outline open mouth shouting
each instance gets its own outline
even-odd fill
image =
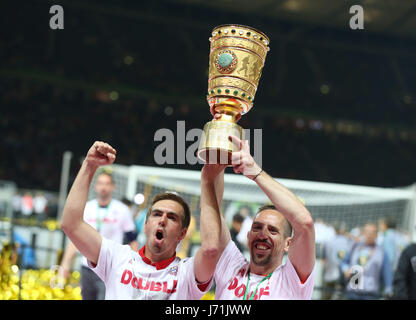
[[[159,246],[163,243],[165,236],[165,235],[162,229],[161,230],[160,228],[156,230],[155,235],[155,241],[156,245],[160,245]]]

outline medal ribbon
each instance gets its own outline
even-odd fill
[[[257,285],[255,289],[249,299],[249,300],[253,300],[254,297],[257,291],[260,284],[267,279],[269,279],[271,276],[273,272],[271,272],[260,281]],[[243,300],[247,300],[247,296],[248,292],[250,277],[250,270],[248,273],[248,279],[245,292],[243,299]]]
[[[110,202],[105,208],[105,212],[101,218],[100,211],[100,207],[97,200],[97,231],[100,232],[101,226],[104,219],[107,215],[109,211],[109,206],[110,208],[111,200]]]

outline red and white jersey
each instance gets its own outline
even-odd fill
[[[84,221],[86,222],[99,232],[102,237],[112,240],[122,245],[124,233],[127,232],[135,231],[135,226],[132,214],[127,206],[120,201],[115,199],[112,199],[109,205],[104,208],[99,206],[97,200],[94,199],[87,202],[84,211]],[[84,266],[87,266],[87,260],[84,256],[81,261]]]
[[[105,300],[168,300],[172,299],[181,300],[193,300],[200,299],[210,288],[212,281],[200,289],[195,279],[194,268],[194,258],[189,258],[181,259],[175,256],[169,259],[155,263],[151,263],[144,255],[145,246],[138,252],[131,249],[130,245],[121,245],[108,239],[103,238],[97,265],[94,267],[88,260],[88,265],[104,282],[106,286]]]
[[[314,268],[312,272],[304,283],[301,282],[291,262],[288,258],[286,262],[275,269],[270,278],[265,279],[265,275],[257,275],[250,272],[250,280],[248,285],[247,300],[255,292],[253,300],[310,300],[312,295],[314,284]],[[230,241],[224,251],[217,265],[214,276],[216,285],[215,296],[215,300],[243,300],[245,294],[248,278],[249,263],[238,249],[233,241]]]

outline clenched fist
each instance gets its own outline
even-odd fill
[[[90,166],[97,167],[107,165],[111,165],[115,161],[116,157],[116,150],[108,144],[100,141],[96,141],[89,150],[86,157],[84,161]]]

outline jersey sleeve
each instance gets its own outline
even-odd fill
[[[125,253],[125,246],[118,243],[109,239],[102,237],[102,241],[99,255],[97,265],[95,265],[90,261],[88,259],[88,267],[95,272],[104,283],[106,283],[115,262],[120,261],[121,256]]]
[[[202,286],[198,286],[195,275],[194,268],[194,257],[189,258],[181,259],[179,272],[178,277],[178,299],[183,300],[197,300],[201,299],[204,294],[209,291],[212,285],[212,278],[209,283]],[[201,287],[204,287],[204,290],[201,290]]]
[[[294,267],[289,258],[287,260],[283,268],[284,280],[287,286],[290,290],[293,296],[300,300],[309,300],[311,299],[314,287],[315,266],[306,281],[302,283]]]
[[[246,262],[246,261],[243,255],[238,249],[234,241],[230,240],[223,252],[218,262],[214,273],[214,277],[216,286],[216,292],[222,292],[225,288],[230,280],[232,280],[233,276],[236,275],[239,270]]]

